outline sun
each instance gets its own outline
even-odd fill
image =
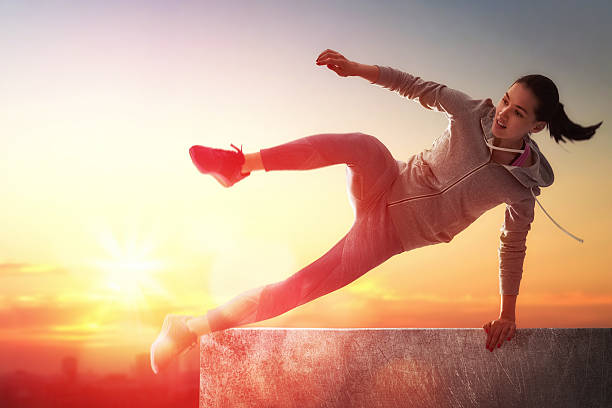
[[[165,267],[163,262],[153,258],[152,253],[154,246],[151,239],[138,240],[134,238],[129,238],[122,242],[112,233],[100,234],[100,241],[108,257],[107,259],[93,261],[95,267],[103,273],[101,285],[106,289],[111,291],[115,299],[134,308],[142,307],[146,302],[146,295],[150,293],[165,294],[165,290],[153,276]]]
[[[141,295],[144,286],[150,286],[155,283],[151,276],[151,272],[161,269],[161,262],[158,261],[139,259],[128,254],[123,257],[106,261],[98,261],[97,264],[100,269],[106,273],[106,287],[120,293],[129,299]]]

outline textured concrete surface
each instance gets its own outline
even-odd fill
[[[515,338],[491,352],[485,348],[486,335],[482,329],[290,329],[265,328],[233,328],[202,337],[200,351],[200,407],[539,407],[612,407],[612,328],[566,329],[518,329]]]

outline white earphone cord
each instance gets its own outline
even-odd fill
[[[572,234],[566,230],[555,221],[547,212],[539,202],[536,197],[532,190],[530,190],[536,201],[541,208],[544,212],[551,220],[552,222],[562,230],[575,239],[582,243],[584,242],[584,240]]]

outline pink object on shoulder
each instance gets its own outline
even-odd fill
[[[525,162],[528,156],[529,156],[530,148],[529,143],[525,142],[525,149],[523,153],[510,165],[515,166],[522,166]]]

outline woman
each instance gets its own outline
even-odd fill
[[[501,311],[498,318],[482,325],[487,334],[486,347],[491,351],[515,335],[515,305],[522,274],[526,237],[534,216],[535,200],[541,188],[553,184],[554,175],[550,165],[531,136],[547,127],[555,141],[590,139],[601,124],[585,127],[575,124],[566,116],[555,84],[543,75],[528,75],[517,79],[494,107],[491,99],[474,99],[462,92],[389,67],[362,64],[348,60],[336,51],[328,49],[319,55],[316,64],[326,66],[342,77],[359,76],[418,102],[424,107],[445,113],[450,124],[430,148],[410,157],[407,162],[397,160],[377,138],[362,133],[318,134],[305,137],[277,146],[246,154],[232,144],[235,151],[193,146],[190,150],[192,161],[201,173],[213,175],[224,187],[229,187],[257,170],[308,170],[336,164],[346,164],[349,199],[355,213],[355,221],[348,233],[323,256],[285,280],[246,291],[203,316],[167,315],[158,337],[151,347],[151,365],[156,373],[179,354],[194,346],[201,335],[216,331],[269,319],[340,288],[348,284],[393,256],[418,247],[449,241],[488,210],[506,202],[505,218],[501,231],[498,253],[501,302]]]

